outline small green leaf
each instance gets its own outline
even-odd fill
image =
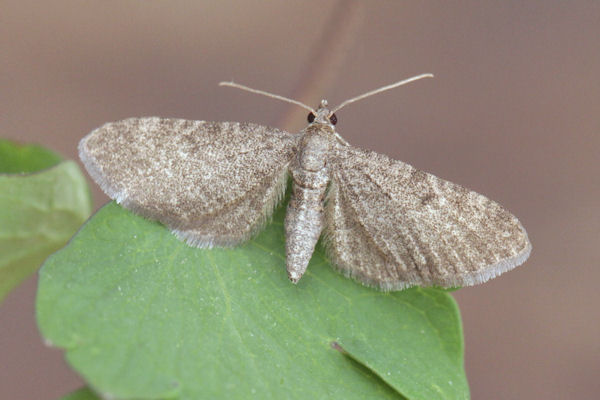
[[[62,247],[88,217],[91,212],[91,202],[86,181],[78,166],[72,161],[58,162],[55,154],[36,146],[19,146],[7,141],[0,141],[0,177],[0,303],[8,292],[37,269],[47,256]],[[40,167],[41,172],[31,172]]]
[[[100,398],[95,395],[93,391],[86,387],[77,390],[61,398],[61,400],[100,400]]]
[[[464,399],[469,397],[463,366],[463,346],[459,312],[451,295],[440,290],[416,288],[394,293],[381,293],[345,278],[333,270],[320,247],[315,252],[307,272],[297,285],[290,283],[285,272],[283,227],[284,207],[278,209],[272,221],[259,236],[236,248],[203,250],[190,247],[179,241],[160,224],[147,221],[110,202],[88,222],[65,248],[48,259],[41,271],[37,303],[37,317],[43,336],[56,346],[66,349],[68,361],[98,393],[120,399],[140,398],[215,399],[306,399],[321,398],[344,399],[386,398],[432,399]]]
[[[30,173],[39,171],[53,166],[59,163],[62,159],[59,155],[49,150],[37,145],[20,145],[7,140],[0,140],[0,173],[5,174]]]

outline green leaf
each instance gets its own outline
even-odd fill
[[[297,285],[290,284],[285,271],[283,221],[285,207],[278,209],[272,221],[259,236],[236,248],[203,250],[190,247],[179,241],[161,225],[137,216],[110,202],[88,222],[65,248],[48,259],[41,271],[37,303],[38,322],[44,337],[56,346],[66,349],[67,360],[98,393],[116,398],[239,399],[302,399],[325,398],[339,399],[400,398],[398,392],[410,399],[464,399],[469,397],[463,366],[463,345],[459,312],[451,295],[440,290],[415,288],[396,293],[381,293],[345,278],[333,270],[320,247],[315,252],[307,272]]]
[[[93,391],[86,387],[77,390],[61,398],[61,400],[100,400],[100,398],[95,395]]]
[[[6,174],[27,173],[36,172],[53,166],[59,163],[62,159],[59,155],[49,150],[37,145],[20,145],[11,141],[5,140],[0,140],[0,173]]]
[[[76,231],[91,213],[91,202],[86,181],[76,164],[71,161],[57,162],[56,155],[37,146],[26,146],[22,147],[7,141],[0,141],[0,177],[0,303],[8,292],[37,269],[48,255],[61,248]],[[30,172],[41,167],[41,172]],[[13,173],[26,171],[30,173]]]

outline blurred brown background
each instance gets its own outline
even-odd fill
[[[600,1],[464,1],[460,2],[336,1],[61,1],[3,0],[0,12],[0,136],[42,144],[75,159],[77,141],[101,123],[131,116],[159,115],[194,119],[248,121],[300,130],[304,125],[306,111],[268,98],[216,86],[220,80],[232,80],[316,105],[323,95],[333,104],[360,93],[425,71],[437,76],[349,106],[339,113],[338,131],[353,145],[376,150],[478,191],[500,202],[521,219],[533,244],[533,254],[525,265],[484,285],[455,292],[463,314],[466,345],[466,368],[474,399],[595,399],[600,391],[600,255]],[[65,364],[59,351],[44,348],[34,322],[35,276],[11,294],[0,308],[0,398],[5,399],[54,399],[81,385],[80,379]],[[94,185],[96,207],[108,200]]]

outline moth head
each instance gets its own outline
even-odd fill
[[[337,116],[328,109],[327,106],[328,105],[327,100],[323,99],[320,104],[316,111],[312,111],[308,114],[307,119],[310,124],[316,123],[321,124],[336,125],[337,121]]]

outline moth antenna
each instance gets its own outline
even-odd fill
[[[425,78],[432,78],[435,76],[430,73],[426,73],[403,80],[389,85],[384,86],[374,90],[368,92],[347,100],[342,103],[331,111],[332,114],[345,106],[349,104],[357,101],[384,91],[398,87],[411,82]]]
[[[241,89],[250,92],[263,95],[269,97],[274,98],[279,100],[297,105],[306,109],[314,113],[317,113],[314,109],[298,101],[264,91],[252,88],[239,84],[232,82],[220,82],[218,86],[226,86]]]

